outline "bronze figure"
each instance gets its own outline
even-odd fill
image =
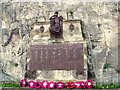
[[[58,12],[55,12],[53,16],[50,17],[50,30],[49,28],[50,34],[50,39],[53,39],[51,40],[56,39],[63,39],[63,17],[62,16],[58,16]]]

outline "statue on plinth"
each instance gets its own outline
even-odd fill
[[[58,12],[56,11],[53,16],[50,17],[50,30],[49,28],[50,34],[50,40],[63,39],[63,17],[62,16],[58,16]]]

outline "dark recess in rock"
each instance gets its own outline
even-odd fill
[[[36,78],[36,71],[35,70],[33,71],[27,70],[25,74],[25,78],[34,79]]]
[[[13,33],[12,31],[10,35],[10,36],[6,42],[2,45],[4,47],[8,45],[12,39]]]
[[[100,23],[97,24],[99,28],[101,25]]]
[[[95,78],[95,73],[93,71],[93,65],[92,64],[88,64],[88,78],[91,79]]]
[[[18,63],[15,63],[16,68],[18,65]]]
[[[82,36],[85,40],[87,38],[85,30],[85,25],[83,21],[81,19],[80,21],[81,28],[82,34]]]

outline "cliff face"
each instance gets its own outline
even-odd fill
[[[90,73],[88,73],[92,78],[96,78],[98,82],[103,83],[115,82],[116,84],[118,81],[118,72],[116,71],[119,71],[118,64],[118,33],[119,35],[118,26],[118,13],[119,15],[118,7],[118,3],[109,2],[105,2],[101,3],[93,2],[85,3],[77,1],[70,3],[72,1],[68,0],[67,0],[63,2],[40,2],[36,2],[26,3],[28,2],[21,3],[15,2],[17,3],[0,3],[0,12],[1,16],[0,21],[0,52],[0,73],[0,80],[4,81],[8,81],[12,80],[14,81],[22,79],[25,72],[25,66],[26,62],[28,59],[28,48],[32,41],[31,34],[34,28],[34,23],[37,21],[45,21],[49,20],[49,18],[56,10],[60,11],[60,14],[66,19],[72,18],[73,19],[79,19],[82,21],[81,24],[81,28],[83,32],[85,40],[89,40],[88,45],[88,55],[89,61],[88,59]]]

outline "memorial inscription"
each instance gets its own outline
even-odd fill
[[[76,70],[77,72],[78,73],[82,75],[83,73],[84,75],[84,59],[83,54],[84,56],[83,49],[83,45],[82,43],[79,43],[75,44],[61,44],[45,45],[31,45],[30,48],[31,52],[30,63],[30,70]]]

